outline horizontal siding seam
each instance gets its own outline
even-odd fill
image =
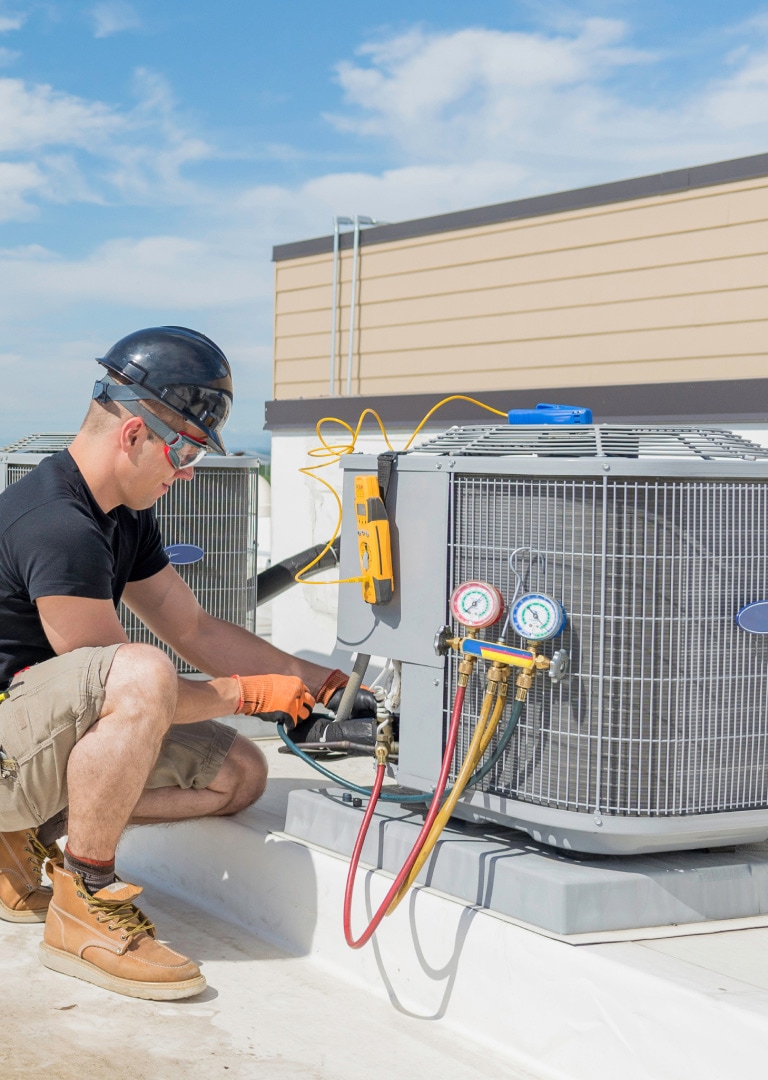
[[[646,211],[666,206],[712,199],[729,198],[735,195],[768,189],[768,178],[762,177],[688,189],[577,208],[512,218],[482,225],[440,230],[394,240],[371,243],[365,232],[361,233],[361,254],[368,248],[383,252],[438,245],[453,242],[460,238],[470,239],[539,227],[540,223],[555,224]],[[274,259],[276,266],[282,266],[289,263],[293,266],[310,265],[313,260],[327,258],[332,254],[329,250],[295,258]],[[317,241],[329,241],[331,236],[319,237]],[[408,221],[394,223],[407,226]],[[350,249],[345,245],[342,254]],[[413,219],[415,223],[425,219]]]
[[[415,295],[411,292],[385,299],[377,300],[362,299],[359,306],[367,308],[400,304],[404,301],[416,301],[455,296],[470,296],[503,290],[543,286],[563,286],[567,283],[583,283],[632,274],[652,274],[658,270],[666,271],[675,268],[684,273],[687,268],[714,266],[746,259],[765,258],[768,252],[756,251],[698,259],[688,259],[682,262],[667,262],[597,271],[580,275],[528,278],[518,281],[486,286],[420,293]],[[279,318],[286,320],[305,315],[330,314],[331,309],[329,305],[299,308],[277,314]],[[460,266],[490,266],[492,262],[506,262],[506,258],[469,264],[459,264],[455,267],[444,269],[454,269]],[[406,278],[410,272],[405,270],[402,274],[382,275],[377,280]],[[339,312],[348,311],[349,301],[339,304]],[[658,296],[686,296],[694,293],[669,293]],[[743,286],[729,291],[735,291],[764,286]],[[362,287],[374,278],[367,278],[360,283]],[[306,286],[306,290],[316,290],[321,286]],[[429,273],[434,271],[418,271],[418,273]],[[304,290],[298,289],[291,292],[297,293]]]
[[[587,332],[571,332],[563,334],[542,335],[520,338],[499,338],[475,343],[474,346],[479,348],[491,346],[535,341],[540,342],[560,340],[576,340],[593,337],[597,338],[621,334],[632,334],[666,332],[672,330],[693,330],[701,328],[710,331],[716,328],[744,326],[763,323],[768,324],[768,319],[755,317],[726,320],[717,320],[707,323],[660,323],[649,326],[623,328],[619,330],[599,330]],[[373,355],[397,354],[406,351],[418,352],[436,348],[447,349],[472,347],[468,342],[448,345],[426,345],[404,348],[400,346],[389,349],[377,349],[372,351]],[[316,358],[316,355],[303,357],[291,358],[280,358],[280,363],[289,360],[298,360],[305,362]],[[315,338],[321,335],[315,334],[298,335],[295,337]],[[442,325],[445,320],[435,320],[433,325]],[[285,336],[278,341],[296,340]],[[462,322],[471,320],[467,319],[454,321]],[[355,355],[360,355],[357,349]],[[398,329],[394,327],[385,329]]]
[[[731,289],[698,290],[686,293],[665,293],[649,296],[629,297],[613,300],[591,300],[576,304],[562,304],[550,306],[508,309],[426,319],[416,318],[390,323],[359,323],[354,333],[362,335],[377,330],[394,330],[407,327],[440,325],[505,317],[515,318],[533,314],[574,312],[589,309],[608,309],[624,305],[648,304],[700,297],[718,297],[752,292],[768,289],[768,281],[759,285],[735,287]],[[294,333],[278,332],[276,340],[291,341],[318,336],[322,331],[315,330]],[[739,324],[763,319],[722,320],[723,325]],[[673,326],[718,325],[709,323],[694,324],[680,323]],[[448,294],[437,294],[448,297],[454,295],[469,295],[465,293]],[[346,335],[348,328],[342,325],[340,333]],[[490,288],[486,290],[475,290],[479,293],[490,292]],[[654,324],[663,329],[668,324]],[[376,305],[365,304],[366,310]],[[396,301],[387,301],[380,304],[391,303]]]
[[[678,239],[685,236],[699,235],[739,228],[753,228],[759,224],[768,224],[768,216],[737,222],[665,232],[642,234],[594,243],[588,242],[556,248],[552,247],[513,252],[492,258],[436,264],[415,269],[407,268],[401,271],[383,273],[363,272],[364,258],[360,256],[359,277],[361,287],[365,281],[378,281],[402,277],[409,275],[429,274],[447,270],[464,269],[469,271],[473,267],[487,267],[528,258],[539,258],[556,257],[588,251],[597,253],[624,245],[667,239]],[[307,288],[332,287],[324,284],[301,285],[293,289],[280,289],[281,294],[300,292]],[[340,274],[339,286],[349,285],[352,277],[343,279]],[[654,265],[677,265],[671,263]]]

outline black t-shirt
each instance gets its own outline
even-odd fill
[[[112,600],[117,608],[126,582],[145,579],[160,571],[168,562],[153,510],[134,511],[121,505],[107,514],[100,509],[69,452],[64,450],[47,458],[0,494],[0,688],[21,668],[55,656],[42,627],[35,602],[39,597],[60,595]]]

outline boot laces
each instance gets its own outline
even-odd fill
[[[85,891],[83,894],[90,913],[96,912],[97,923],[108,923],[109,930],[121,929],[123,938],[133,938],[144,931],[151,937],[155,937],[156,929],[152,921],[145,916],[138,907],[128,900],[110,900],[94,896]]]
[[[56,863],[61,860],[61,851],[55,843],[46,848],[38,839],[35,833],[31,831],[27,834],[28,842],[24,849],[29,854],[28,862],[32,867],[34,875],[39,886],[42,880],[42,867],[47,858]]]

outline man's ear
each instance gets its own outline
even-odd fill
[[[121,448],[126,452],[131,452],[140,446],[147,433],[146,428],[141,418],[133,416],[122,423],[120,437]]]

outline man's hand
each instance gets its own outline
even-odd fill
[[[337,669],[330,674],[317,693],[317,701],[334,714],[338,711],[349,677],[341,671]],[[350,715],[351,719],[366,717],[374,717],[376,713],[376,701],[371,691],[365,687],[360,687],[355,696]]]
[[[240,700],[236,713],[248,715],[258,714],[262,719],[273,722],[283,722],[287,729],[293,728],[300,721],[308,719],[311,714],[315,700],[299,677],[278,675],[243,676],[233,675],[239,686]]]

